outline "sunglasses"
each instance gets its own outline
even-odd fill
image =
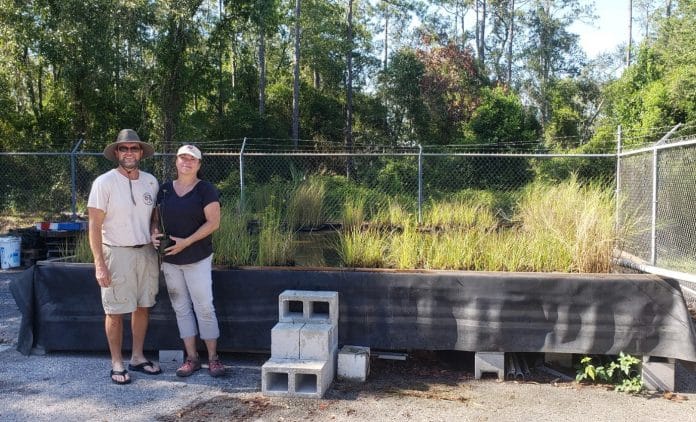
[[[126,152],[136,153],[141,151],[142,150],[140,146],[130,146],[132,147],[124,146],[118,146],[117,150],[122,153],[128,153]]]

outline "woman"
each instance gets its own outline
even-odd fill
[[[202,367],[196,346],[196,336],[199,332],[208,352],[208,372],[213,377],[223,376],[225,370],[217,354],[218,323],[213,302],[211,269],[212,271],[212,233],[218,229],[220,221],[220,206],[218,192],[212,184],[199,178],[202,155],[197,147],[190,145],[183,145],[177,152],[176,162],[177,178],[161,186],[157,198],[158,205],[155,219],[161,223],[153,226],[162,228],[165,234],[171,238],[172,244],[164,249],[162,268],[165,278],[170,299],[175,312],[180,336],[183,340],[187,357],[182,366],[176,370],[176,376],[187,377]],[[153,244],[158,248],[163,234],[155,228],[152,238]]]

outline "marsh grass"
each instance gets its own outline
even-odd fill
[[[294,190],[287,203],[287,221],[289,226],[294,229],[318,227],[324,222],[323,217],[323,207],[326,190],[326,183],[318,176],[311,176],[300,183]]]
[[[387,256],[387,261],[390,267],[401,269],[409,269],[422,268],[423,260],[424,236],[418,232],[416,225],[412,222],[408,222],[404,226],[402,232],[393,231],[389,238],[389,242]]]
[[[401,269],[416,268],[489,271],[590,272],[606,272],[610,270],[613,247],[623,237],[615,232],[614,197],[610,187],[592,183],[583,185],[574,176],[558,184],[533,183],[519,195],[520,201],[512,207],[516,212],[512,217],[512,224],[501,225],[488,202],[465,201],[433,202],[428,212],[428,224],[440,230],[421,230],[406,217],[400,217],[402,230],[392,230],[387,236],[376,229],[363,230],[353,229],[347,234],[340,237],[341,256],[345,265],[352,266],[382,266]],[[397,222],[388,215],[398,215],[394,207],[391,214],[384,214],[380,221],[384,224]]]
[[[521,199],[517,216],[527,241],[531,261],[538,271],[605,272],[610,271],[611,259],[614,246],[621,236],[615,232],[614,199],[612,191],[607,187],[594,183],[583,185],[574,176],[561,183],[553,185],[538,183],[531,184]]]
[[[258,236],[258,242],[257,265],[264,266],[269,266],[288,265],[292,263],[293,257],[293,246],[294,232],[285,228],[281,221],[280,212],[276,209],[272,207],[268,207],[262,214],[261,224]]]
[[[377,229],[371,228],[364,230],[358,228],[354,228],[340,233],[336,246],[339,257],[345,266],[352,267],[372,268],[385,267],[386,262],[384,258],[388,240],[387,236],[383,234]]]
[[[83,263],[93,262],[93,256],[90,248],[88,232],[82,232],[75,240],[74,250],[72,252],[73,258],[75,262],[85,262]],[[61,256],[66,256],[70,254],[69,249],[67,245],[63,245],[60,249]]]
[[[431,201],[424,214],[423,223],[424,226],[436,229],[467,229],[474,228],[485,231],[496,229],[495,228],[499,222],[489,204],[470,201],[457,200],[459,201]]]
[[[241,266],[253,264],[254,245],[254,241],[248,229],[248,215],[239,213],[234,207],[226,207],[221,210],[221,216],[220,227],[213,235],[214,263],[218,265]]]
[[[414,214],[410,213],[398,200],[389,200],[386,207],[376,212],[371,220],[371,224],[380,227],[384,227],[393,228],[415,223],[416,220]]]
[[[358,195],[358,196],[347,198],[343,204],[341,216],[342,216],[342,226],[344,230],[349,230],[361,227],[365,220],[365,208],[367,200],[365,196]]]

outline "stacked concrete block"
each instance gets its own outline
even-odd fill
[[[297,291],[287,290],[279,295],[279,321],[273,328],[271,334],[271,358],[262,367],[262,392],[266,395],[279,396],[321,398],[329,387],[335,375],[338,344],[338,293],[322,291]]]

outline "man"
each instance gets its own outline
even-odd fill
[[[149,144],[141,141],[137,133],[130,129],[123,129],[119,133],[116,140],[105,148],[103,153],[106,158],[118,163],[118,167],[99,176],[93,183],[88,201],[89,231],[89,242],[94,259],[96,280],[101,288],[102,303],[105,311],[105,328],[112,361],[110,376],[113,383],[121,385],[131,383],[131,378],[124,366],[122,351],[124,314],[131,313],[132,349],[128,369],[152,375],[162,373],[159,366],[147,360],[143,351],[149,316],[149,308],[154,306],[158,287],[159,271],[157,254],[150,242],[151,217],[159,187],[155,176],[138,169],[140,160],[152,156],[155,149]]]

